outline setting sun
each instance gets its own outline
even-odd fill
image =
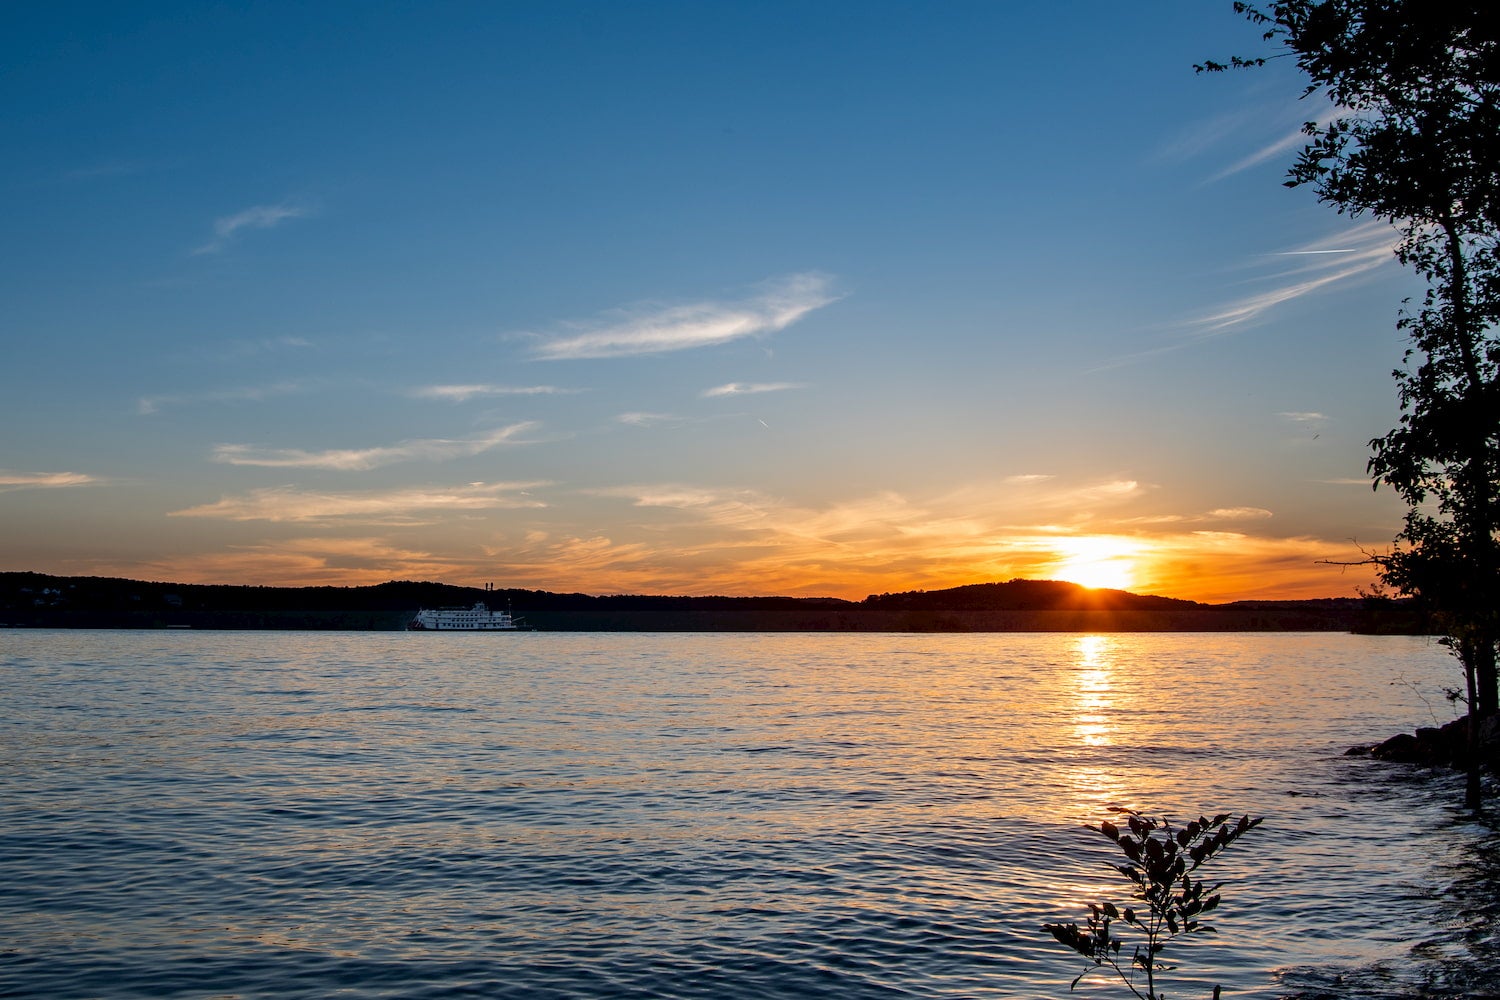
[[[1095,536],[1061,540],[1056,544],[1060,558],[1053,564],[1049,576],[1091,588],[1128,589],[1136,583],[1140,543],[1128,539]]]

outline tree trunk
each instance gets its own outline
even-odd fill
[[[1458,347],[1463,375],[1460,394],[1469,418],[1468,432],[1462,440],[1461,463],[1457,471],[1465,506],[1457,520],[1461,540],[1476,568],[1474,578],[1478,591],[1464,594],[1461,627],[1467,631],[1460,657],[1468,674],[1471,724],[1500,710],[1500,685],[1497,681],[1495,638],[1488,620],[1495,609],[1489,606],[1494,581],[1500,572],[1500,560],[1492,517],[1495,504],[1490,438],[1492,429],[1488,403],[1489,394],[1478,352],[1483,342],[1482,322],[1471,307],[1468,292],[1470,278],[1459,221],[1449,211],[1441,217],[1450,272],[1446,293],[1451,309],[1451,333]],[[1471,726],[1471,739],[1477,739],[1476,726]]]
[[[1475,674],[1477,714],[1482,718],[1496,714],[1500,707],[1497,703],[1497,668],[1494,644],[1488,638],[1484,638],[1473,644],[1473,669]]]
[[[1470,640],[1459,643],[1459,658],[1464,668],[1468,698],[1468,710],[1466,720],[1466,762],[1465,807],[1476,815],[1483,812],[1482,789],[1479,759],[1479,726],[1481,715],[1478,707],[1477,662],[1477,644]]]

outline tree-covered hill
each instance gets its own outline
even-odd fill
[[[1418,627],[1402,605],[1349,599],[1212,605],[1114,590],[1096,590],[1065,582],[1016,580],[939,590],[873,595],[860,602],[829,598],[627,595],[593,595],[510,588],[490,590],[431,582],[395,581],[364,587],[277,587],[185,584],[96,577],[63,577],[27,572],[0,572],[0,626],[29,627],[392,630],[403,628],[420,608],[470,606],[477,602],[510,609],[530,627],[550,631],[1190,631],[1301,630],[1413,631]]]

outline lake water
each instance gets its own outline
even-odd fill
[[[1083,828],[1113,802],[1177,817],[1246,810],[1267,820],[1210,869],[1226,882],[1216,937],[1174,949],[1171,998],[1205,997],[1215,981],[1232,997],[1383,997],[1495,992],[1500,844],[1489,827],[1464,819],[1455,775],[1342,756],[1346,747],[1453,715],[1441,692],[1458,680],[1456,664],[1431,639],[1320,634],[1010,635],[203,633],[0,630],[0,997],[1061,998],[1084,964],[1039,929],[1047,921],[1084,919],[1088,899],[1127,900],[1108,842]],[[1075,996],[1123,996],[1119,988],[1084,982]]]

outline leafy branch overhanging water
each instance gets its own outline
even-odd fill
[[[1220,906],[1220,886],[1193,876],[1198,869],[1264,820],[1243,815],[1236,821],[1227,813],[1174,826],[1167,818],[1153,818],[1113,804],[1107,808],[1123,820],[1124,828],[1109,821],[1087,826],[1115,843],[1128,861],[1110,866],[1133,884],[1132,898],[1145,906],[1120,906],[1108,901],[1090,903],[1088,923],[1049,923],[1043,929],[1093,963],[1071,983],[1072,988],[1091,974],[1113,975],[1139,1000],[1162,1000],[1157,988],[1157,974],[1172,968],[1159,958],[1169,943],[1181,935],[1217,933],[1203,918]],[[1120,924],[1130,929],[1125,937],[1120,936]]]

